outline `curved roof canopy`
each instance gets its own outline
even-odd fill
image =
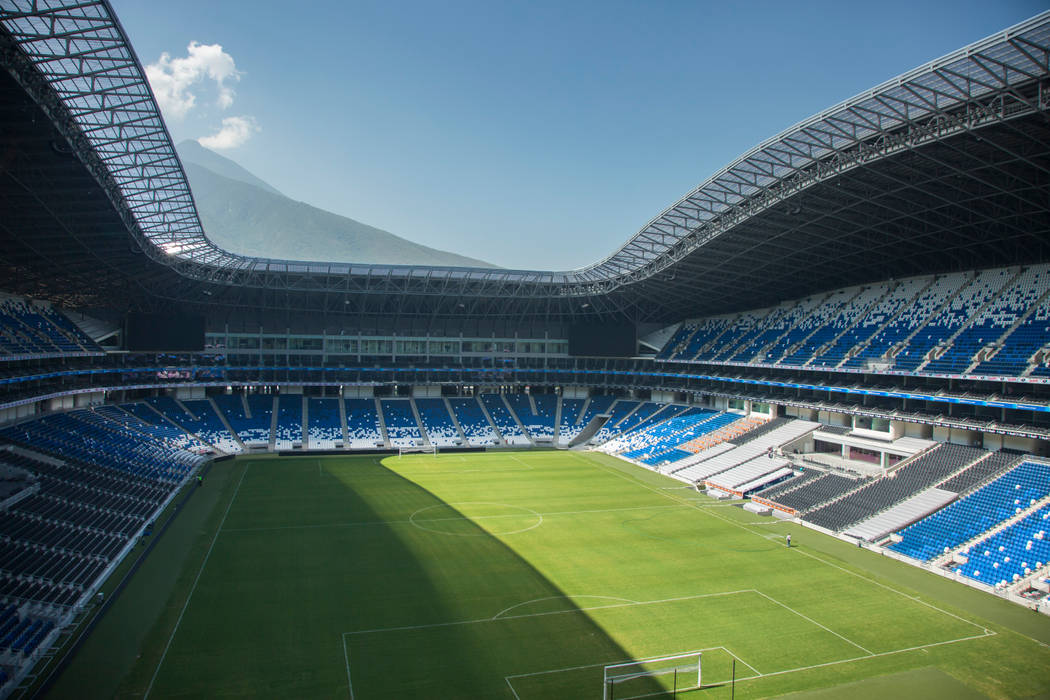
[[[772,241],[800,228],[797,221],[840,216],[862,236],[893,230],[892,202],[883,202],[875,216],[886,225],[876,232],[847,219],[886,194],[885,181],[907,183],[957,177],[989,184],[991,192],[949,196],[922,189],[926,214],[942,212],[936,196],[952,198],[954,206],[996,195],[1022,200],[1018,206],[1027,223],[1049,213],[1046,142],[1050,89],[1050,11],[909,72],[816,115],[759,144],[666,209],[611,255],[585,268],[566,271],[543,271],[285,261],[236,255],[214,246],[203,231],[185,174],[140,64],[108,0],[85,2],[49,0],[0,0],[0,47],[6,68],[47,114],[100,185],[143,252],[155,262],[203,284],[308,292],[417,293],[459,299],[479,296],[537,300],[568,299],[586,307],[591,303],[635,317],[667,318],[689,312],[682,304],[663,313],[638,312],[639,306],[664,303],[669,292],[696,289],[700,275],[712,276],[720,245],[751,248],[768,257]],[[852,204],[831,201],[828,185],[847,185]],[[977,133],[988,135],[995,148],[984,154],[972,144]],[[1046,230],[1021,223],[1028,236],[1045,237]],[[900,240],[915,236],[915,222],[900,228]],[[920,166],[913,154],[937,153]],[[967,153],[969,160],[951,161],[950,152]],[[964,240],[945,247],[973,248]],[[1016,238],[1016,232],[1000,235],[1002,241]],[[952,230],[950,217],[940,230]]]

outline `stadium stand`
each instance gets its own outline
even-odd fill
[[[410,399],[381,399],[380,404],[390,446],[394,448],[415,446],[424,444],[424,438],[411,406]]]
[[[561,398],[560,402],[558,432],[556,437],[559,444],[567,444],[587,424],[577,425],[577,421],[582,417],[582,412],[588,403],[587,399],[569,399]]]
[[[815,472],[818,476],[807,479],[792,487],[780,492],[769,495],[762,491],[758,492],[756,496],[770,501],[791,512],[804,513],[820,504],[828,503],[869,482],[869,479],[846,476],[830,472]]]
[[[723,442],[708,448],[677,463],[671,473],[677,478],[692,483],[700,483],[726,471],[760,457],[768,462],[775,461],[769,457],[776,448],[793,441],[815,430],[819,424],[808,421],[784,418],[776,418],[744,434],[737,443]]]
[[[340,398],[315,398],[311,397],[307,401],[307,441],[310,449],[329,450],[339,448],[343,443],[343,428],[340,416]]]
[[[1050,352],[1043,352],[1050,332],[1050,270],[1046,264],[1019,268],[997,268],[975,272],[916,277],[862,287],[841,289],[765,309],[685,322],[661,350],[657,357],[678,361],[858,370],[873,364],[897,372],[939,375],[1050,376]]]
[[[985,305],[949,342],[941,355],[927,364],[923,371],[930,373],[962,374],[967,370],[984,347],[995,342],[1022,316],[1027,312],[1045,291],[1047,283],[1047,266],[1037,266],[1028,269],[1016,276],[1012,282],[1006,286],[1000,294]]]
[[[460,436],[455,424],[450,416],[446,402],[441,398],[418,398],[414,401],[419,413],[420,419],[431,444],[437,447],[444,447],[457,445],[460,441]]]
[[[655,464],[661,461],[674,461],[686,454],[673,448],[688,438],[682,435],[696,426],[713,417],[716,413],[695,408],[689,408],[670,418],[644,429],[640,429],[610,442],[607,448],[617,450],[623,457],[649,464]],[[666,453],[670,453],[666,459],[661,457]]]
[[[947,553],[1017,514],[1018,510],[1050,495],[1050,465],[1034,462],[1023,462],[1010,471],[941,510],[903,529],[899,534],[900,540],[890,545],[890,549],[923,562]]]
[[[551,442],[554,437],[554,422],[557,397],[552,395],[534,395],[519,393],[510,393],[502,395],[528,435],[535,441]]]
[[[282,394],[277,397],[277,411],[272,440],[274,450],[289,450],[303,445],[303,396],[299,394]]]
[[[346,423],[349,447],[354,448],[373,448],[385,446],[381,428],[375,399],[348,399],[344,401],[345,405]]]
[[[241,452],[243,448],[240,442],[227,428],[215,411],[211,402],[204,400],[188,400],[181,403],[169,397],[156,397],[149,400],[150,404],[168,418],[205,442],[210,444],[223,452],[234,454]]]
[[[101,355],[101,348],[71,321],[51,306],[29,301],[16,297],[2,297],[0,301],[0,359],[13,359],[70,355]]]
[[[786,365],[798,365],[835,366],[849,349],[856,345],[856,336],[846,334],[854,327],[858,320],[868,313],[876,303],[886,296],[890,285],[887,283],[863,288],[842,305],[832,317],[809,336],[790,357],[782,362]],[[837,345],[843,337],[847,337],[847,342]],[[835,347],[841,348],[841,355],[833,351]]]
[[[500,440],[492,426],[487,419],[475,397],[458,397],[447,399],[467,441],[469,446],[486,446],[499,444]]]
[[[492,422],[499,431],[506,443],[510,445],[528,445],[532,442],[525,434],[503,400],[503,396],[499,394],[485,393],[478,397]]]
[[[821,330],[839,313],[843,306],[855,298],[857,289],[843,289],[834,292],[807,310],[800,305],[801,318],[784,335],[780,337],[766,353],[765,362],[797,366],[803,364],[823,342],[819,338]],[[811,346],[810,342],[816,336],[818,345]]]
[[[114,407],[99,407],[94,410],[99,413],[119,422],[131,428],[148,434],[159,440],[167,441],[179,448],[197,453],[201,453],[207,450],[207,446],[198,439],[166,420],[160,415],[145,404],[140,403],[122,404],[119,411]]]
[[[989,455],[986,451],[980,449],[944,443],[940,443],[931,449],[907,461],[885,477],[877,479],[845,497],[808,512],[803,518],[807,521],[830,530],[840,531],[943,481]]]
[[[900,371],[914,371],[923,366],[929,353],[941,344],[946,342],[965,326],[974,315],[993,299],[1013,275],[1008,269],[983,270],[967,283],[935,314],[916,332],[912,334],[903,350],[895,358],[894,369]]]
[[[273,396],[253,395],[247,397],[242,394],[223,394],[212,397],[213,402],[243,444],[248,448],[264,448],[269,445],[273,400]],[[248,413],[249,407],[252,412],[250,417]]]
[[[0,512],[0,600],[7,602],[29,602],[60,615],[85,598],[130,542],[204,458],[181,449],[169,438],[136,429],[142,421],[113,407],[101,414],[89,409],[49,415],[1,429],[0,437],[19,447],[0,450],[0,466],[33,475],[38,488]],[[7,646],[25,654],[26,645],[34,649],[39,625],[28,636],[5,639]]]
[[[1050,525],[1050,505],[1043,505],[1026,516],[982,541],[976,543],[967,551],[969,559],[966,563],[955,568],[956,572],[974,580],[993,586],[1002,587],[1044,566],[1050,559],[1050,538],[1045,534]]]
[[[610,417],[591,441],[598,444],[603,443],[610,439],[619,432],[619,424],[634,411],[641,406],[640,402],[632,400],[617,399],[610,405],[609,412]]]

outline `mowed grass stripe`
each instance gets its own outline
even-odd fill
[[[221,531],[206,533],[215,543],[150,696],[221,695],[248,697],[349,697],[351,681],[356,700],[383,697],[514,698],[504,676],[581,665],[602,663],[709,647],[729,648],[762,674],[736,689],[741,699],[817,689],[932,665],[993,697],[1024,697],[1050,685],[1050,659],[1044,650],[1015,635],[984,635],[985,624],[964,611],[924,600],[890,580],[868,581],[853,565],[805,556],[807,540],[824,536],[805,532],[799,548],[787,549],[779,538],[789,526],[749,527],[754,516],[683,490],[667,478],[610,459],[561,453],[462,455],[439,456],[240,459],[250,466]],[[542,697],[597,696],[590,680],[561,680]],[[525,517],[525,509],[543,516],[542,524],[525,531],[498,534]],[[436,513],[426,524],[453,526],[453,533],[417,527],[411,518]],[[722,688],[710,688],[700,698],[722,697]]]

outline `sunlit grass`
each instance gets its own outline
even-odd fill
[[[150,697],[212,695],[349,698],[420,697],[449,698],[599,698],[603,663],[705,649],[705,688],[685,697],[759,697],[826,688],[912,669],[935,668],[992,697],[1025,697],[1050,687],[1050,654],[1045,646],[894,581],[897,564],[869,552],[839,551],[826,537],[706,499],[676,482],[602,456],[539,452],[432,456],[241,459],[228,468],[237,470],[235,496],[176,630],[163,630],[166,655],[145,654],[135,677],[151,676]],[[663,681],[644,680],[643,690],[660,694]],[[790,530],[798,547],[786,548],[782,536]],[[878,576],[865,569],[865,560],[880,567]]]

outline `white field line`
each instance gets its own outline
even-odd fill
[[[523,461],[515,455],[509,455],[512,460],[524,466],[528,470],[533,470],[534,468],[529,464]]]
[[[856,572],[837,565],[820,557],[805,551],[800,548],[793,547],[792,551],[819,561],[824,564],[867,582],[892,592],[943,614],[964,622],[987,633],[988,629],[977,623],[950,612],[886,584],[880,582]],[[736,522],[713,512],[711,507],[693,506],[672,495],[664,493],[637,480],[590,460],[584,460],[598,468],[632,482],[640,486],[677,502],[689,505],[695,509],[762,538],[771,538],[769,535],[755,531],[741,523]],[[1040,642],[1022,634],[1033,641]]]
[[[873,652],[842,635],[802,613],[766,594],[756,590],[757,594],[784,608],[790,612],[843,640],[853,646],[872,656]]]
[[[737,654],[733,652],[726,647],[723,646],[722,649],[723,649],[734,658],[739,661],[745,666],[750,669],[756,674],[760,674],[757,668],[751,664],[745,661]]]
[[[763,673],[724,646],[713,647],[699,651],[708,651],[721,649],[756,673],[756,675],[736,677],[736,682],[740,682],[789,674],[809,670],[844,664],[925,649],[995,636],[996,632],[987,630],[982,634],[963,637],[877,653],[806,666]],[[580,670],[608,665],[600,663],[506,676],[505,678],[516,698],[521,699],[511,683],[513,679]]]
[[[904,648],[871,654],[867,656],[860,656],[801,667],[765,673],[758,673],[754,676],[736,677],[737,682],[777,676],[803,671],[843,664],[926,649],[935,647],[991,637],[998,634],[993,631],[987,631],[981,634],[963,637]]]
[[[348,631],[343,633],[344,636],[351,636],[416,630],[469,625],[498,621],[512,620],[560,615],[598,610],[661,604],[735,595],[747,593],[759,593],[753,589],[742,589],[740,590],[667,598],[656,600],[578,607],[568,610],[563,610],[505,616],[497,619],[492,617],[446,622]]]
[[[402,520],[386,520],[360,521],[307,525],[295,525],[249,528],[232,528],[223,530],[224,533],[269,531],[282,530],[375,526],[397,524],[416,524],[411,519]],[[681,508],[688,507],[684,504],[664,505],[631,507],[538,513],[542,517],[570,515],[581,515],[599,513],[610,513],[643,510],[659,510]],[[468,519],[472,520],[481,520],[522,517],[522,514],[503,514],[501,515],[477,516]],[[417,519],[417,521],[434,522],[463,520],[463,516],[457,517]]]
[[[352,685],[350,669],[349,654],[346,644],[345,635],[341,636],[348,686],[349,696],[350,700],[354,700],[354,695]]]
[[[251,464],[249,461],[245,467],[241,477],[229,502],[218,527],[215,532],[211,543],[182,608],[149,684],[143,696],[143,700],[148,698],[164,661],[194,593],[228,515]]]
[[[577,598],[590,598],[612,600],[633,604],[639,604],[639,601],[611,596],[597,595],[588,595],[578,594],[573,596],[566,595],[545,597],[522,602],[508,607],[492,616],[491,620],[496,620],[506,613],[512,610],[532,603],[553,600],[567,600],[572,601]]]
[[[512,679],[525,678],[573,671],[599,667],[612,666],[623,664],[642,663],[664,657],[653,657],[641,659],[631,659],[609,662],[602,662],[555,669],[517,674],[506,676],[507,679]],[[683,653],[682,656],[687,656],[720,649],[737,659],[746,665],[750,666],[745,662],[723,646],[716,646]]]

